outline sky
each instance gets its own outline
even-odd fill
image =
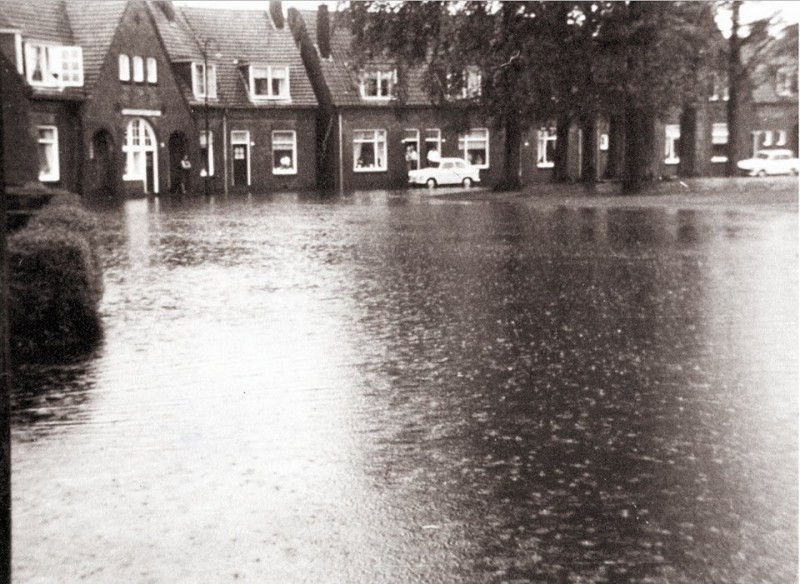
[[[743,23],[770,15],[778,12],[787,23],[800,23],[800,3],[795,0],[772,0],[770,1],[754,1],[744,2],[741,15]],[[268,0],[174,0],[177,5],[198,6],[232,9],[255,9],[268,6]],[[337,4],[337,0],[282,0],[285,8],[291,7],[316,9],[319,4],[326,4],[333,10]],[[725,19],[723,18],[718,21],[721,29],[725,27]]]

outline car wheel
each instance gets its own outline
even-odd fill
[[[436,180],[433,178],[429,178],[426,183],[429,188],[435,188],[437,185]]]
[[[756,173],[757,178],[758,177],[764,177],[766,176],[766,172],[763,168]]]
[[[466,188],[470,188],[473,184],[473,180],[469,177],[465,177],[462,182],[463,186]]]
[[[792,168],[790,172],[791,175],[794,176],[798,176],[798,169],[796,168]]]

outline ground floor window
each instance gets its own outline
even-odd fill
[[[537,133],[537,168],[550,168],[554,167],[556,144],[556,133],[555,128],[540,128]]]
[[[712,126],[712,151],[711,162],[726,162],[727,160],[728,130],[727,123],[714,123]]]
[[[482,129],[472,129],[466,134],[459,136],[458,142],[460,151],[464,159],[469,165],[480,168],[489,168],[489,133],[488,129],[480,128]]]
[[[680,126],[676,124],[665,125],[665,158],[664,162],[667,164],[679,164],[679,150],[680,130]]]
[[[213,132],[209,131],[207,134],[204,130],[200,135],[200,150],[202,166],[200,173],[201,177],[210,176],[214,176],[215,172],[214,167],[214,158],[213,149],[214,143],[213,136]]]
[[[144,180],[146,175],[146,166],[147,152],[156,152],[156,142],[154,133],[148,122],[142,119],[134,119],[127,125],[123,147],[123,151],[126,156],[125,174],[123,178],[126,180]]]
[[[297,157],[296,131],[272,131],[272,154],[273,174],[296,174],[297,170],[296,155]]]
[[[425,132],[424,155],[424,161],[425,166],[432,166],[438,164],[441,154],[441,133],[440,129],[426,129]]]
[[[404,153],[407,171],[419,169],[420,165],[419,154],[420,150],[419,139],[419,130],[413,129],[406,129],[404,132],[404,137],[402,141],[404,148]]]
[[[353,136],[354,170],[361,172],[368,172],[383,171],[387,170],[386,130],[355,130]]]
[[[56,126],[37,126],[37,144],[39,164],[39,180],[42,182],[57,182],[60,178],[59,152],[58,143],[58,134]]]

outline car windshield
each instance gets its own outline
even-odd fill
[[[770,153],[766,152],[759,152],[756,157],[756,158],[761,159],[769,159],[770,157]]]

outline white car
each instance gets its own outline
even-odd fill
[[[409,185],[426,185],[433,188],[439,185],[460,184],[465,187],[469,187],[476,183],[480,182],[480,173],[478,168],[470,166],[462,158],[443,158],[439,159],[435,166],[409,171],[408,176]]]
[[[737,166],[743,175],[752,176],[761,176],[786,174],[797,175],[800,171],[800,159],[794,156],[793,152],[788,149],[760,150],[754,158],[738,161]]]

